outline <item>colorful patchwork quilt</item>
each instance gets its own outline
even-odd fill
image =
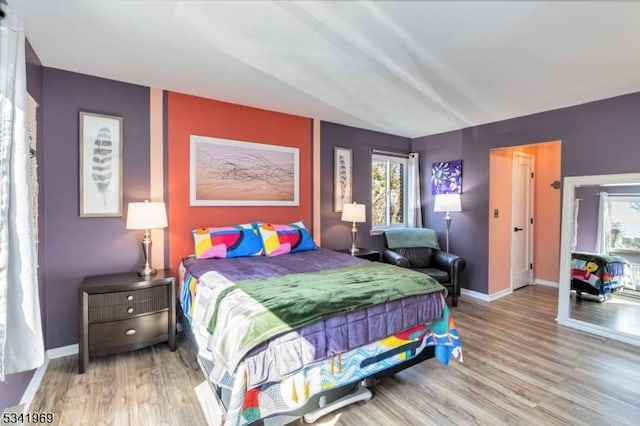
[[[598,295],[606,296],[620,288],[631,285],[631,272],[629,263],[623,258],[619,256],[604,255],[593,253],[574,252],[572,255],[571,267],[572,289]]]
[[[214,365],[210,379],[218,388],[226,388],[231,392],[225,424],[242,425],[261,418],[301,407],[314,395],[325,390],[350,384],[419,355],[426,346],[435,346],[436,357],[446,365],[452,356],[461,358],[461,349],[457,331],[441,291],[392,297],[385,296],[356,306],[356,311],[330,312],[328,319],[315,318],[312,324],[296,322],[295,317],[285,320],[295,326],[284,328],[274,335],[270,333],[267,341],[253,339],[245,346],[249,330],[237,333],[238,337],[216,347],[215,326],[220,321],[241,325],[242,317],[234,317],[232,307],[224,307],[222,294],[235,293],[246,302],[254,297],[271,299],[271,292],[260,294],[272,284],[269,277],[290,275],[292,267],[295,272],[326,271],[316,275],[326,276],[327,264],[363,280],[364,265],[375,265],[340,253],[320,249],[270,258],[251,257],[251,261],[264,266],[268,273],[242,259],[216,259],[219,271],[208,272],[190,260],[185,262],[189,267],[181,266],[180,299],[184,314],[190,322],[202,357],[212,360]],[[239,279],[262,288],[258,290],[233,286],[232,279]],[[223,347],[228,344],[243,356],[221,359],[228,351]],[[258,306],[270,301],[251,301],[252,311],[266,311]],[[328,274],[327,283],[337,278],[337,287],[345,287],[341,279]],[[290,284],[295,288],[303,281],[294,277]],[[393,277],[385,277],[386,284],[393,289]],[[383,286],[372,293],[353,297],[373,297]],[[229,262],[236,262],[233,269],[226,269]],[[324,265],[313,263],[319,259],[325,259]],[[222,318],[212,319],[221,313]],[[234,329],[228,325],[223,329]]]
[[[287,412],[301,407],[314,395],[320,392],[357,382],[365,378],[416,357],[428,346],[436,346],[436,356],[444,365],[448,364],[451,355],[462,361],[462,353],[458,334],[445,303],[445,317],[429,325],[421,325],[343,354],[332,357],[305,367],[304,369],[277,382],[268,383],[257,388],[248,389],[242,379],[246,374],[245,365],[241,365],[237,373],[227,414],[224,425],[244,425],[265,417]]]

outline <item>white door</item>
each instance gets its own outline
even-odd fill
[[[512,289],[514,290],[532,283],[533,255],[533,208],[534,156],[514,151],[513,164],[512,217],[512,245],[511,252],[512,256],[511,279]]]

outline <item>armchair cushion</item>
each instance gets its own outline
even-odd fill
[[[446,284],[450,283],[449,273],[440,269],[434,268],[412,268],[416,271],[429,275],[441,284]]]

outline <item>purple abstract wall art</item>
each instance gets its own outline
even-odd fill
[[[433,162],[431,170],[431,194],[434,195],[439,194],[462,193],[462,160],[451,160],[453,161]]]

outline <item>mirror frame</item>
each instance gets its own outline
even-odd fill
[[[610,329],[602,326],[570,318],[570,288],[571,266],[571,252],[574,232],[575,188],[583,186],[592,186],[636,183],[640,182],[640,173],[627,173],[625,174],[593,175],[564,177],[563,182],[561,236],[558,305],[558,314],[556,321],[561,325],[632,344],[640,346],[640,337]]]

